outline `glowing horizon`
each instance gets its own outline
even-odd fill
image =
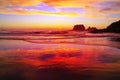
[[[31,0],[27,1],[21,0],[3,0],[5,1],[0,1],[0,30],[1,28],[14,29],[35,29],[33,28],[39,29],[37,28],[44,29],[70,29],[76,24],[84,24],[86,28],[90,26],[93,27],[100,28],[104,28],[108,26],[110,24],[115,21],[120,20],[120,1],[118,0],[100,0],[102,1],[94,0],[64,0],[66,1],[58,0]]]

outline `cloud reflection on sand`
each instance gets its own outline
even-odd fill
[[[52,61],[58,61],[58,62],[63,60],[63,61],[65,60],[72,61],[70,60],[81,61],[82,59],[83,63],[89,62],[88,63],[90,62],[95,63],[99,63],[104,61],[108,61],[110,63],[119,61],[119,52],[120,50],[115,48],[106,47],[104,46],[100,47],[94,46],[84,46],[84,45],[80,47],[80,46],[68,45],[58,44],[60,45],[52,48],[50,48],[46,47],[38,50],[34,49],[28,50],[21,49],[20,51],[20,49],[14,50],[5,50],[7,51],[1,50],[0,52],[1,58],[15,59],[21,60],[22,59],[28,59],[42,61],[42,62],[45,61],[45,62]],[[114,59],[113,61],[111,60]]]
[[[120,78],[118,74],[120,74],[120,68],[119,70],[120,64],[120,53],[119,55],[120,50],[115,48],[108,47],[102,46],[101,47],[95,46],[80,45],[66,44],[57,44],[59,45],[54,45],[54,47],[46,47],[39,49],[24,49],[4,50],[0,50],[0,79],[11,80],[33,80],[35,79],[52,80],[94,80],[102,79],[103,80],[113,80],[117,78]]]

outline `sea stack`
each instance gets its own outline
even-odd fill
[[[73,31],[84,31],[85,29],[84,25],[82,24],[78,24],[73,27]]]
[[[88,27],[87,31],[91,33],[96,33],[98,31],[96,27]]]

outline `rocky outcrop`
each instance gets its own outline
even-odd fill
[[[97,28],[95,27],[88,27],[87,31],[91,33],[96,33],[97,32]]]
[[[82,24],[77,24],[79,25],[75,25],[73,28],[73,31],[84,31],[85,29],[84,25]]]
[[[101,29],[97,29],[89,27],[87,30],[92,33],[100,33],[109,32],[116,33],[120,33],[120,20],[115,22],[114,22],[107,27],[108,28]]]
[[[120,33],[120,20],[115,22],[114,22],[111,24],[106,28],[102,29],[98,29],[95,27],[90,27],[86,30],[89,32],[94,33],[100,33],[109,32],[116,33]],[[85,29],[84,25],[82,24],[78,24],[73,27],[73,31],[84,31]]]
[[[108,32],[120,33],[120,20],[118,21],[117,21],[109,25],[106,29],[107,33]]]

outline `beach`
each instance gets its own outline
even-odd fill
[[[84,36],[79,35],[75,36],[55,35],[43,36],[45,35],[39,36],[27,35],[17,36],[13,35],[5,36],[0,36],[0,80],[119,80],[120,78],[120,50],[120,45],[119,47],[120,42],[116,40],[119,39],[119,34],[103,34],[102,36],[98,34],[88,34]]]

